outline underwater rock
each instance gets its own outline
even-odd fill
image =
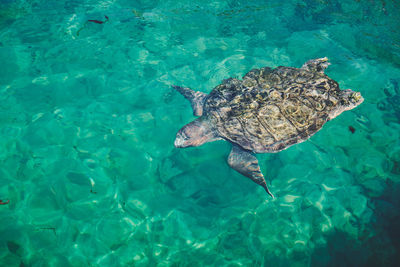
[[[384,112],[382,117],[386,124],[388,124],[392,122],[399,123],[400,123],[400,87],[399,89],[400,80],[394,79],[390,79],[390,85],[383,89],[383,91],[386,96],[387,97],[381,100],[377,103],[377,105],[378,109]]]
[[[10,252],[14,254],[18,254],[18,252],[21,248],[22,247],[18,244],[12,241],[7,241],[7,247]],[[19,256],[21,256],[20,254]]]
[[[113,213],[115,214],[110,214],[102,218],[96,225],[96,231],[98,234],[99,241],[103,242],[103,244],[112,250],[115,250],[124,244],[134,233],[136,226],[129,217],[126,217],[119,213]]]
[[[158,174],[161,181],[165,183],[175,176],[183,173],[186,171],[190,170],[192,164],[184,164],[186,161],[186,157],[181,153],[173,153],[172,155],[164,158],[161,162],[158,168]]]
[[[379,178],[379,180],[375,179],[371,179],[363,182],[362,185],[366,190],[367,191],[367,195],[372,198],[378,197],[382,195],[387,185],[383,179],[384,178]]]
[[[386,155],[376,150],[371,149],[368,153],[365,153],[359,157],[357,162],[355,168],[354,168],[358,175],[358,178],[361,182],[366,180],[371,179],[378,177],[384,177],[387,170],[388,170],[389,166]]]
[[[135,224],[137,225],[147,218],[149,215],[149,208],[144,201],[142,201],[138,199],[128,198],[130,199],[125,200],[123,204],[125,209],[130,216],[130,220]]]
[[[201,187],[199,187],[199,180],[202,179],[198,177],[194,181],[194,177],[197,177],[196,172],[191,172],[183,173],[176,176],[174,176],[170,179],[168,180],[166,184],[171,191],[183,197],[189,197],[196,193],[197,191],[201,190]]]

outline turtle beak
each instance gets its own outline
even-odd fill
[[[181,132],[181,131],[177,133],[176,138],[174,144],[175,147],[180,148],[186,147],[185,142],[185,140],[188,138],[184,136]]]

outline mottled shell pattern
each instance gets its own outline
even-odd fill
[[[231,78],[223,81],[223,83],[214,88],[207,98],[204,105],[206,115],[211,121],[215,131],[222,137],[238,145],[247,150],[260,153],[278,152],[292,145],[306,140],[320,129],[330,119],[338,105],[344,104],[338,83],[330,78],[322,72],[305,70],[300,68],[280,67],[273,69],[265,67],[260,69],[254,69],[245,75],[242,80]]]

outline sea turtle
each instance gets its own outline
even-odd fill
[[[233,145],[228,160],[228,165],[264,188],[268,194],[274,197],[268,188],[254,153],[273,153],[281,151],[297,143],[305,141],[318,131],[328,121],[336,117],[344,111],[352,109],[362,103],[364,99],[359,92],[355,92],[349,89],[340,90],[338,83],[327,76],[324,71],[330,63],[326,57],[307,61],[301,68],[285,67],[281,66],[274,69],[267,67],[252,70],[245,75],[242,80],[231,78],[225,80],[208,94],[185,87],[172,86],[191,102],[194,115],[199,117],[178,131],[174,144],[178,148],[198,146],[205,143],[221,139],[227,140]]]

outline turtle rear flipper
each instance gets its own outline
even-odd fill
[[[233,145],[232,149],[228,158],[228,162],[229,166],[243,175],[249,178],[254,182],[259,185],[263,187],[268,194],[273,198],[275,197],[270,191],[267,186],[266,182],[258,164],[258,160],[253,154],[249,152],[244,150],[237,145]]]
[[[185,98],[191,102],[191,105],[193,110],[193,114],[196,116],[202,116],[203,112],[203,104],[207,94],[204,93],[199,91],[195,91],[189,88],[185,87],[177,86],[173,85],[172,87],[182,94]]]

